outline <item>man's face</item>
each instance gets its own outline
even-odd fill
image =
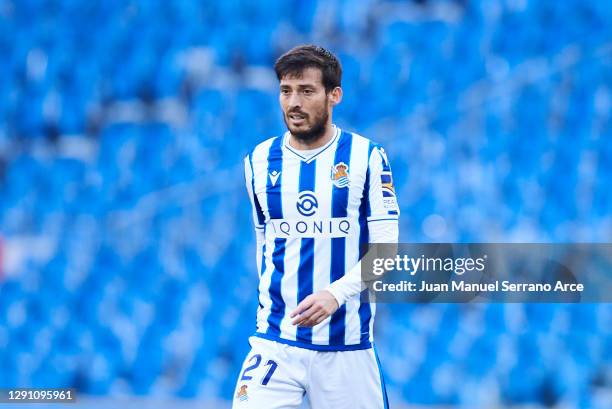
[[[322,72],[316,68],[306,68],[298,75],[287,75],[280,80],[280,101],[285,123],[292,135],[303,142],[309,142],[315,140],[323,134],[331,112],[331,106],[329,96],[326,92],[322,82]]]

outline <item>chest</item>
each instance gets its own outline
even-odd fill
[[[330,152],[308,161],[286,154],[276,158],[272,158],[264,165],[255,170],[255,194],[267,219],[277,219],[344,218],[358,215],[367,182],[367,162],[353,155],[343,158]]]

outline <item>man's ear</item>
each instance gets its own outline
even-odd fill
[[[336,87],[329,93],[328,97],[332,105],[333,106],[334,106],[340,103],[342,99],[343,94],[342,89],[341,87]]]

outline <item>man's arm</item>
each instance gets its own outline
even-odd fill
[[[368,196],[367,216],[369,233],[369,244],[384,243],[393,243],[397,244],[399,236],[399,229],[398,222],[400,213],[395,191],[391,169],[386,153],[382,147],[376,146],[372,151],[369,161],[370,185]],[[350,271],[341,278],[332,283],[326,290],[330,292],[340,305],[344,304],[347,300],[361,293],[365,288],[362,277],[361,262],[358,262]],[[397,251],[397,246],[383,248],[386,254],[377,254],[376,257],[394,257]],[[370,251],[382,251],[382,249],[374,247]]]
[[[360,294],[366,287],[363,280],[362,271],[361,260],[341,278],[332,283],[325,290],[332,294],[340,306],[351,298]],[[369,257],[369,259],[378,258],[393,258],[397,252],[397,243],[399,233],[398,222],[388,222],[368,223],[370,230],[370,244],[383,243],[395,243],[396,245],[383,248],[386,254],[380,254],[381,248],[375,247],[371,247],[369,251],[377,251],[379,254]]]
[[[369,234],[369,243],[393,243],[397,244],[399,235],[398,219],[400,213],[394,188],[390,165],[384,149],[374,146],[369,159],[369,184],[367,214]],[[306,297],[291,314],[292,321],[294,325],[311,326],[316,325],[332,314],[349,299],[358,295],[365,289],[362,278],[361,269],[361,262],[359,262],[341,278],[333,282],[324,290]],[[393,257],[397,251],[396,247],[384,249],[390,254],[380,254],[376,257]]]
[[[254,193],[254,176],[252,168],[251,159],[250,155],[247,155],[244,160],[244,170],[246,189],[251,203],[252,211],[252,216],[255,229],[256,241],[256,258],[258,274],[261,274],[262,268],[262,264],[263,248],[265,240],[264,233],[264,223],[265,221],[264,216],[258,201]]]

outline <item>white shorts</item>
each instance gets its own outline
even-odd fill
[[[383,378],[375,352],[373,348],[351,351],[325,352],[305,349],[255,337],[250,337],[251,350],[244,361],[234,392],[232,409],[295,409],[300,408],[323,409],[388,409],[388,401]]]

